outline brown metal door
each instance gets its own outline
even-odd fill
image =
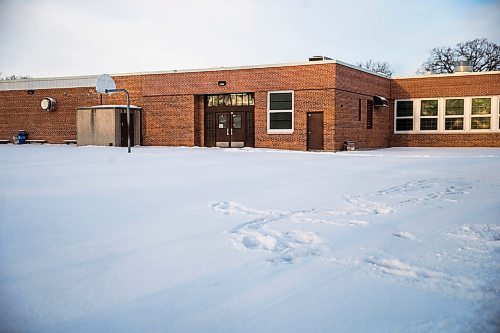
[[[230,137],[231,147],[235,147],[239,148],[244,147],[245,135],[245,121],[244,112],[231,112],[231,122]]]
[[[323,112],[317,112],[315,113],[308,113],[307,116],[307,150],[323,150]]]
[[[122,147],[128,147],[128,137],[127,114],[125,113],[120,113],[121,136],[120,145]],[[134,121],[134,114],[130,113],[130,132],[131,146],[134,146],[134,126],[135,122]]]
[[[230,147],[230,112],[224,112],[222,113],[216,113],[216,147]]]

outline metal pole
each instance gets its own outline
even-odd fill
[[[125,93],[127,98],[127,133],[128,139],[127,137],[128,143],[128,153],[131,153],[131,147],[130,128],[130,103],[129,94],[127,90],[124,90]]]
[[[127,133],[128,139],[127,137],[128,147],[128,153],[131,153],[131,147],[130,128],[130,100],[128,91],[125,89],[106,89],[105,92],[106,93],[122,92],[125,93],[127,101]]]

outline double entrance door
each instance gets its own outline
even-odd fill
[[[217,147],[232,147],[239,148],[244,147],[245,141],[245,113],[240,111],[228,111],[226,112],[216,112],[215,117],[216,115],[216,136],[215,141]]]

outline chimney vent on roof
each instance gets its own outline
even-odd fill
[[[334,59],[324,56],[313,56],[309,58],[309,61],[321,61],[328,60],[332,60]]]
[[[473,68],[472,63],[471,61],[457,61],[455,62],[454,63],[454,71],[455,73],[464,72],[473,72]]]

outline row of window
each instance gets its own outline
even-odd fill
[[[482,131],[498,131],[500,123],[499,104],[499,96],[491,96],[487,97],[476,97],[421,99],[403,100],[395,100],[395,132],[426,132],[430,131],[441,132]]]
[[[206,97],[206,102],[208,107],[225,106],[254,106],[254,93],[234,93],[230,94],[208,95]]]
[[[268,133],[285,134],[293,133],[294,127],[294,91],[277,91],[268,93],[268,117],[267,121],[268,127]],[[206,103],[207,107],[229,106],[253,106],[255,102],[253,93],[237,93],[232,94],[206,95]]]
[[[425,132],[482,131],[499,130],[500,123],[499,102],[500,98],[496,96],[491,97],[475,97],[395,100],[395,132]],[[289,134],[294,132],[294,91],[276,91],[268,93],[267,132],[271,134]],[[250,93],[237,94],[213,95],[207,96],[207,106],[231,106],[254,105],[254,95]],[[368,100],[367,107],[367,128],[371,130],[373,122],[373,101]],[[361,100],[359,100],[358,116],[360,120],[361,110]]]

